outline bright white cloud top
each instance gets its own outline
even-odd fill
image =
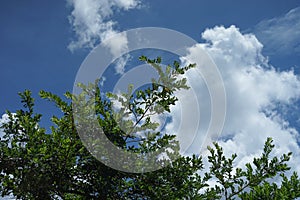
[[[281,52],[292,50],[299,53],[300,17],[300,7],[292,10],[285,15],[269,20],[264,20],[256,26],[254,33],[266,44],[265,48],[254,34],[242,34],[238,28],[234,26],[227,28],[221,26],[205,30],[201,36],[206,42],[197,45],[190,49],[190,54],[186,56],[191,63],[203,48],[210,55],[218,67],[223,78],[227,96],[227,115],[222,134],[218,141],[223,146],[226,154],[238,153],[238,166],[250,161],[253,156],[258,156],[267,137],[272,137],[275,142],[277,155],[290,151],[294,152],[292,167],[300,173],[300,168],[297,164],[300,160],[299,132],[286,121],[279,110],[278,106],[293,105],[295,101],[300,100],[300,79],[293,71],[278,71],[268,63],[268,58],[262,55],[263,48]],[[127,51],[127,36],[118,32],[114,27],[118,23],[111,19],[116,12],[139,8],[140,0],[67,0],[73,9],[69,18],[77,39],[69,44],[69,49],[73,51],[80,48],[94,48],[100,41],[109,47],[113,55],[118,55]],[[199,130],[199,137],[196,137],[189,151],[195,153],[199,152],[202,147],[203,135],[209,125],[210,111],[210,97],[205,83],[192,73],[187,73],[190,81],[198,84],[196,89],[202,101],[200,106],[201,112],[201,122]],[[182,114],[179,108],[174,106],[173,111],[172,125],[167,126],[167,132],[173,132],[183,116],[179,116]],[[117,74],[124,74],[124,67],[129,58],[129,55],[118,58],[116,69]],[[105,44],[105,39],[118,34],[118,40]],[[188,131],[179,138],[183,144],[189,136]],[[181,106],[190,108],[190,112],[193,112],[193,106]],[[181,102],[189,103],[188,99]]]
[[[244,163],[252,161],[253,156],[258,156],[261,152],[264,142],[267,137],[272,137],[276,146],[275,154],[280,155],[289,151],[293,152],[293,158],[291,162],[293,168],[300,173],[300,168],[298,164],[300,161],[300,149],[298,143],[299,134],[297,130],[289,125],[289,122],[285,121],[282,116],[278,106],[288,105],[292,106],[295,101],[300,99],[300,82],[299,77],[295,75],[293,71],[278,71],[268,63],[268,59],[264,57],[261,53],[263,46],[256,38],[254,34],[242,34],[237,27],[233,26],[226,28],[222,26],[205,30],[202,34],[202,38],[206,40],[206,43],[198,44],[198,47],[191,48],[190,54],[186,57],[192,62],[202,50],[201,48],[205,49],[215,62],[219,69],[223,79],[226,90],[227,100],[227,113],[226,120],[222,134],[218,141],[224,149],[227,154],[238,153],[238,161],[237,165],[241,166]],[[190,151],[196,153],[200,151],[201,145],[201,138],[191,146]],[[210,99],[209,95],[204,92],[201,104],[207,104],[206,99]],[[206,109],[201,110],[201,116],[209,116],[209,111]],[[205,84],[199,82],[199,91],[205,91]],[[197,81],[190,75],[191,81]],[[201,127],[199,134],[203,134]],[[197,62],[196,58],[193,62]],[[183,136],[180,140],[184,140]],[[176,115],[181,113],[174,113]]]
[[[68,48],[72,51],[82,48],[87,48],[91,49],[98,45],[100,42],[104,41],[109,38],[118,35],[119,37],[117,41],[105,44],[110,47],[112,55],[119,55],[120,53],[124,53],[128,50],[127,43],[128,43],[126,35],[120,33],[113,27],[118,23],[110,18],[113,18],[114,13],[122,10],[127,11],[131,9],[139,8],[140,4],[139,0],[72,0],[67,0],[69,4],[73,9],[69,19],[75,33],[77,39],[69,44]],[[117,60],[116,67],[116,73],[120,74],[124,74],[124,67],[130,56],[126,55]]]
[[[68,0],[69,5],[73,7],[73,11],[69,17],[70,22],[72,25],[77,38],[77,40],[70,43],[69,48],[70,50],[74,50],[78,48],[92,48],[96,46],[100,41],[104,40],[109,37],[110,37],[118,32],[113,27],[118,23],[110,18],[114,15],[114,13],[120,10],[127,10],[137,8],[139,7],[139,0],[87,0],[83,1],[79,0]]]

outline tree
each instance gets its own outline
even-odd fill
[[[295,172],[289,179],[284,174],[289,168],[286,163],[291,158],[291,153],[285,154],[280,158],[274,157],[270,159],[270,154],[274,146],[270,137],[266,142],[261,157],[256,158],[243,169],[234,167],[235,154],[228,158],[224,156],[222,148],[215,142],[213,147],[208,147],[210,154],[207,159],[210,165],[208,171],[201,177],[199,171],[204,169],[202,157],[194,155],[189,157],[180,155],[178,142],[173,134],[165,134],[155,131],[159,124],[151,119],[154,114],[161,114],[165,112],[170,112],[170,106],[175,105],[177,99],[174,95],[174,91],[188,88],[186,81],[181,75],[195,66],[180,67],[179,62],[174,62],[173,66],[161,67],[161,58],[151,60],[144,56],[139,59],[155,68],[159,75],[159,79],[153,81],[151,86],[132,92],[134,86],[129,86],[128,93],[118,95],[109,93],[103,96],[97,84],[81,85],[82,93],[76,96],[69,92],[65,93],[66,101],[50,92],[40,91],[40,98],[51,100],[63,113],[62,117],[53,116],[51,120],[53,124],[50,135],[39,125],[42,115],[35,112],[34,107],[34,101],[29,90],[19,93],[23,107],[15,113],[7,112],[9,116],[9,121],[1,126],[5,134],[0,142],[0,192],[2,196],[12,194],[18,199],[218,199],[222,198],[229,199],[241,198],[246,199],[293,199],[300,196],[300,180]],[[89,126],[89,119],[74,120],[74,107],[71,102],[95,105],[97,119],[105,135],[116,145],[125,150],[142,154],[155,151],[167,146],[172,147],[172,151],[167,153],[167,157],[156,161],[165,166],[156,171],[141,173],[128,173],[110,168],[101,162],[92,155],[85,145],[91,145],[98,144],[91,136],[91,141],[84,145],[78,134],[76,123],[84,123],[86,128],[94,128]],[[272,183],[272,178],[279,174],[283,178],[280,184]],[[113,111],[114,102],[119,102],[121,106],[117,113]],[[134,134],[139,131],[144,133],[145,137],[141,138]],[[89,106],[87,106],[80,112],[89,112]],[[91,102],[85,101],[87,96],[92,96]],[[207,184],[212,180],[216,181],[216,185]],[[131,114],[132,118],[125,117]]]

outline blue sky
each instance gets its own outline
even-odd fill
[[[96,46],[104,38],[106,31],[117,32],[140,27],[160,27],[172,29],[184,33],[200,43],[211,56],[219,67],[226,85],[228,112],[223,134],[227,141],[221,141],[225,148],[242,152],[243,157],[239,160],[242,164],[258,153],[255,145],[251,148],[245,147],[252,142],[261,148],[266,136],[271,136],[278,141],[288,137],[295,142],[282,144],[279,153],[288,150],[296,151],[300,148],[294,145],[298,142],[300,127],[299,103],[300,73],[300,4],[299,0],[275,1],[268,0],[262,1],[216,1],[180,0],[176,1],[156,0],[131,0],[113,1],[115,5],[109,5],[109,1],[103,0],[86,1],[86,5],[77,7],[78,14],[73,13],[77,0],[59,1],[49,1],[27,0],[21,1],[11,0],[0,2],[0,92],[0,115],[4,114],[6,109],[13,111],[21,107],[17,93],[28,89],[32,91],[35,98],[41,89],[61,95],[66,91],[71,91],[77,71],[85,58],[91,50],[88,46]],[[74,25],[83,7],[91,9],[94,5],[100,5],[99,9],[94,9],[94,17],[100,17],[100,21],[93,21],[87,15],[83,16],[89,26],[80,21],[79,26]],[[47,102],[37,99],[37,110],[49,117],[56,112],[56,108]],[[98,33],[88,32],[97,25],[108,25],[108,22],[115,22],[109,29],[97,29]],[[88,35],[90,40],[86,43],[82,42],[79,34]],[[257,132],[265,130],[265,135],[256,136]],[[254,52],[261,60],[251,57]],[[230,72],[241,75],[235,78]],[[222,55],[227,55],[230,61],[226,60]],[[192,149],[197,150],[197,142]],[[256,142],[253,138],[257,138],[261,142]],[[244,73],[247,69],[250,73]],[[74,44],[70,49],[70,44]],[[245,89],[248,93],[244,94]]]
[[[64,91],[71,90],[76,73],[81,63],[90,50],[79,49],[72,53],[67,48],[70,41],[74,38],[74,34],[68,20],[72,8],[64,1],[46,1],[28,0],[24,1],[10,0],[12,1],[1,1],[0,14],[0,42],[1,46],[0,63],[1,68],[0,85],[2,94],[0,108],[2,112],[6,109],[13,110],[18,106],[17,98],[17,93],[26,89],[30,89],[35,96],[38,91],[42,89],[51,91],[61,95]],[[235,1],[224,2],[216,1],[200,1],[192,0],[186,1],[180,0],[175,2],[169,1],[144,1],[142,1],[143,8],[117,13],[112,17],[118,21],[117,26],[119,30],[126,30],[130,28],[149,26],[165,27],[179,31],[188,35],[197,41],[201,40],[200,34],[207,28],[211,28],[217,25],[221,25],[228,26],[233,24],[239,27],[243,31],[253,30],[257,24],[263,20],[274,18],[285,14],[290,10],[300,5],[299,1],[276,1],[251,1],[247,2]],[[291,56],[291,59],[285,60],[278,55],[273,55],[272,59],[277,60],[281,64],[288,63],[286,67],[290,67],[299,64],[299,56]]]

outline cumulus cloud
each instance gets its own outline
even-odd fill
[[[114,25],[118,23],[112,20],[111,18],[116,11],[121,10],[127,10],[139,7],[139,1],[135,0],[87,0],[83,1],[79,0],[68,0],[68,4],[74,9],[69,17],[70,22],[77,37],[76,41],[71,42],[69,46],[70,50],[74,50],[78,48],[93,48],[98,41],[104,40],[112,36],[118,32],[114,29]]]
[[[267,137],[273,137],[276,146],[275,155],[280,155],[289,151],[293,152],[293,158],[291,162],[292,168],[300,173],[300,168],[298,164],[300,161],[300,149],[297,140],[299,136],[299,132],[290,125],[288,121],[284,120],[280,107],[287,105],[292,106],[295,101],[300,99],[300,81],[298,76],[292,71],[279,71],[269,64],[267,59],[261,54],[263,46],[253,34],[242,34],[237,27],[233,26],[226,28],[222,26],[205,30],[202,34],[202,38],[207,41],[190,48],[189,53],[185,58],[193,62],[199,62],[196,56],[202,54],[203,49],[208,53],[217,65],[223,80],[226,91],[227,101],[227,107],[226,120],[221,135],[217,141],[224,147],[224,151],[229,155],[233,153],[238,153],[237,165],[241,166],[247,162],[251,162],[254,156],[259,156],[262,151],[263,145]],[[205,83],[192,73],[187,75],[190,81],[199,83],[193,88],[202,95],[202,102],[199,102],[201,110],[201,121],[206,118],[210,119],[210,96],[209,92],[205,92]],[[190,147],[189,151],[193,153],[200,152],[203,139],[203,132],[208,126],[202,127],[201,123],[197,134],[201,137],[196,137],[194,142]],[[182,113],[176,112],[176,107],[173,121],[175,124],[180,123],[175,118]],[[184,141],[189,139],[190,136],[186,134],[179,139]],[[182,102],[194,107],[188,100]],[[181,116],[181,119],[189,116],[187,115]],[[190,112],[195,112],[192,107]]]
[[[8,114],[3,114],[1,118],[0,119],[0,126],[4,123],[5,123],[9,122],[9,118]],[[4,200],[9,200],[14,199],[16,198],[12,195],[8,195],[1,198]],[[2,139],[5,133],[4,134],[3,130],[0,129],[0,140]]]
[[[118,23],[111,19],[114,13],[122,10],[126,11],[132,9],[140,7],[140,1],[138,0],[71,0],[67,0],[69,5],[73,8],[69,20],[72,26],[76,36],[76,40],[71,42],[68,47],[72,51],[82,48],[94,48],[98,43],[103,41],[107,41],[105,45],[110,49],[113,56],[118,56],[126,52],[128,48],[127,45],[127,39],[126,34],[121,34],[113,27]],[[116,71],[121,74],[124,72],[124,66],[126,62],[129,58],[128,55],[120,58],[117,62]],[[110,40],[108,39],[114,36],[114,40]]]
[[[1,118],[0,119],[0,127],[3,123],[7,123],[9,120],[9,116],[7,114],[3,114]],[[3,130],[0,129],[0,140],[4,135],[4,134]]]
[[[125,70],[125,66],[127,62],[130,58],[130,55],[125,53],[128,52],[128,42],[127,38],[126,33],[120,33],[112,32],[108,35],[110,35],[111,39],[105,40],[103,40],[103,45],[110,49],[110,52],[116,61],[115,62],[115,69],[117,74],[124,74]],[[125,54],[125,55],[121,55],[123,54]]]
[[[261,22],[256,26],[254,31],[256,35],[266,46],[266,50],[270,53],[280,53],[286,54],[295,53],[300,54],[300,42],[299,38],[300,32],[300,7],[291,10],[286,14],[282,16],[271,19],[265,20]]]

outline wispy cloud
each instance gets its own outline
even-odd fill
[[[219,140],[220,144],[224,147],[224,151],[229,154],[234,153],[238,153],[239,157],[237,165],[241,165],[246,162],[250,162],[253,156],[258,156],[261,152],[264,142],[267,137],[272,137],[276,145],[275,154],[280,154],[292,151],[294,155],[292,166],[300,173],[300,168],[298,164],[300,161],[300,149],[297,143],[299,133],[296,129],[289,125],[289,122],[284,120],[279,105],[288,105],[292,106],[295,101],[300,99],[300,81],[298,76],[292,71],[277,71],[269,64],[267,59],[261,54],[263,46],[253,34],[243,34],[234,26],[227,28],[221,26],[205,30],[201,36],[208,42],[199,44],[190,49],[190,54],[185,58],[193,62],[202,62],[197,59],[197,55],[201,55],[203,49],[212,57],[219,69],[223,79],[226,91],[227,101],[227,111],[226,120],[223,131]],[[206,90],[205,83],[196,76],[192,74],[188,74],[190,80],[194,82],[198,82],[198,86],[193,88],[202,95],[200,104],[208,105],[206,109],[200,109],[201,119],[210,118],[209,94]],[[200,124],[199,134],[201,136],[196,137],[196,142],[191,146],[190,151],[194,153],[200,152],[201,144],[203,141],[203,129]],[[175,120],[190,116],[185,116],[177,117],[182,114],[174,108],[173,123],[181,123]],[[185,133],[185,137],[179,138],[184,141],[188,139],[189,135]],[[189,101],[185,102],[193,109]]]
[[[268,53],[273,54],[278,53],[285,54],[289,54],[296,53],[300,56],[300,7],[291,10],[286,14],[282,16],[271,19],[261,21],[255,28],[254,32],[259,39],[259,40],[263,42]]]
[[[118,38],[115,42],[111,40],[105,44],[108,46],[113,56],[119,55],[121,53],[125,53],[127,49],[127,38],[125,34],[119,34],[119,31],[115,29],[115,25],[119,22],[112,20],[113,15],[117,12],[122,11],[126,11],[140,7],[140,0],[67,0],[68,3],[73,9],[69,17],[70,24],[72,25],[75,35],[75,39],[69,44],[68,48],[72,51],[83,48],[93,48],[101,42],[113,37]],[[118,61],[116,68],[116,72],[121,74],[124,73],[124,67],[129,57],[127,56],[122,56]]]

